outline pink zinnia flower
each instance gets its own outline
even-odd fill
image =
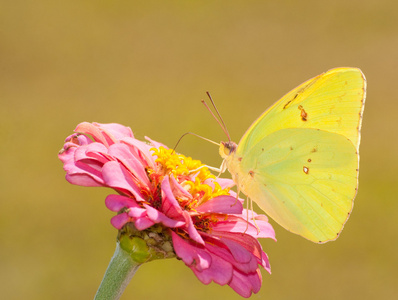
[[[234,184],[232,180],[216,178],[207,168],[198,161],[177,153],[163,145],[147,138],[148,143],[135,139],[131,129],[118,124],[80,123],[73,134],[68,137],[59,155],[60,160],[64,163],[66,178],[70,183],[85,186],[103,186],[113,188],[118,194],[109,195],[105,202],[107,207],[118,214],[110,221],[119,233],[153,231],[172,243],[172,252],[184,262],[205,285],[213,281],[221,285],[227,284],[243,297],[248,297],[253,293],[257,293],[261,286],[262,279],[259,266],[263,267],[270,273],[268,257],[263,251],[258,238],[275,238],[275,233],[266,216],[246,211],[242,206],[243,201],[230,189]]]

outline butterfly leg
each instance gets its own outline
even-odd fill
[[[217,176],[217,178],[223,173],[226,171],[227,167],[225,161],[224,159],[220,167],[218,168],[206,165],[202,165],[202,166],[196,169],[190,171],[190,173],[193,173],[199,170],[204,167],[207,167],[208,169],[219,173]]]
[[[249,197],[247,200],[250,201],[250,208],[253,222],[257,230],[258,235],[260,232],[260,230],[256,223],[254,215],[253,202]]]
[[[244,233],[247,231],[250,221],[249,223],[249,210],[251,213],[251,218],[255,227],[256,227],[258,235],[260,232],[260,230],[256,223],[254,215],[253,205],[253,201],[248,197],[246,199],[246,217],[247,225],[245,230]],[[250,204],[250,210],[249,207],[249,202]]]

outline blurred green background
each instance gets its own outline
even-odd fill
[[[66,138],[81,121],[115,122],[130,126],[138,138],[149,137],[172,147],[183,133],[191,131],[217,141],[226,139],[223,132],[200,103],[207,89],[211,92],[236,143],[252,122],[271,104],[300,83],[333,67],[345,66],[360,67],[368,79],[368,93],[362,132],[360,188],[352,215],[339,240],[323,245],[313,244],[275,225],[278,242],[263,239],[262,244],[270,258],[273,274],[263,273],[263,289],[251,299],[397,299],[398,257],[397,225],[398,219],[397,133],[398,5],[396,1],[157,1],[1,1],[0,5],[0,155],[1,159],[0,178],[1,192],[0,217],[0,294],[2,299],[92,299],[113,253],[117,231],[108,223],[113,214],[104,207],[104,199],[112,190],[72,186],[65,181],[61,163],[56,156]],[[232,289],[214,284],[204,286],[182,262],[174,259],[152,262],[141,267],[121,299],[241,299]],[[215,167],[221,163],[217,147],[194,137],[186,137],[177,150]]]

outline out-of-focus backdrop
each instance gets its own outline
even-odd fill
[[[352,215],[339,239],[324,245],[316,245],[275,226],[278,242],[263,239],[262,244],[271,261],[273,275],[263,272],[263,289],[251,299],[393,299],[397,296],[398,260],[398,158],[398,95],[398,3],[386,0],[288,1],[0,1],[0,163],[0,299],[92,299],[113,253],[117,231],[108,222],[114,214],[105,208],[104,199],[112,190],[73,186],[65,181],[62,165],[56,156],[66,138],[81,121],[115,122],[130,126],[138,138],[149,137],[172,147],[183,133],[191,131],[217,141],[226,139],[222,131],[201,104],[207,90],[211,92],[236,143],[255,119],[271,104],[300,83],[333,67],[346,66],[361,67],[369,82],[362,134],[360,186]],[[204,286],[181,261],[172,259],[152,262],[141,267],[121,299],[241,299],[230,287],[213,284]],[[178,151],[214,167],[222,163],[216,146],[190,136],[183,139]]]

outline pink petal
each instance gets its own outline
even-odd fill
[[[262,260],[261,264],[271,275],[271,267],[269,261],[269,259],[266,253],[263,250],[262,256]]]
[[[228,284],[231,280],[233,268],[230,264],[221,258],[215,255],[212,255],[212,261],[210,267],[202,271],[200,271],[195,268],[191,268],[200,281],[205,284],[209,284],[212,280],[213,281],[218,284],[223,285]]]
[[[68,160],[64,162],[64,170],[70,175],[85,175],[91,178],[97,182],[103,185],[104,184],[101,171],[103,163],[95,159],[86,156],[86,151],[88,146],[93,145],[92,144],[83,146],[76,148],[73,152],[74,156],[69,158]]]
[[[220,185],[222,189],[231,188],[234,186],[235,186],[235,182],[231,179],[225,178],[217,178],[215,181]]]
[[[186,228],[188,232],[190,238],[196,242],[203,245],[205,244],[201,236],[195,227],[192,220],[190,215],[188,212],[184,211],[183,214],[187,227]]]
[[[146,217],[142,218],[141,218],[134,220],[134,224],[137,229],[141,231],[146,229],[154,225],[155,223],[153,221]]]
[[[140,207],[139,206],[135,201],[136,200],[126,197],[127,196],[117,195],[111,194],[106,197],[105,201],[106,207],[112,211],[117,212],[124,208],[136,207]]]
[[[121,213],[111,218],[111,223],[115,228],[119,230],[127,223],[131,221],[131,218],[126,214],[128,213]]]
[[[240,233],[224,232],[219,232],[213,231],[212,236],[218,237],[222,239],[223,243],[227,244],[229,248],[230,246],[231,248],[232,242],[234,242],[242,246],[258,259],[260,262],[262,258],[262,252],[263,252],[260,244],[256,239],[249,235]]]
[[[251,296],[252,293],[256,293],[260,290],[262,281],[261,274],[259,270],[257,270],[257,272],[250,274],[245,274],[241,273],[238,271],[234,270],[233,275],[232,281],[228,285],[236,292],[243,297],[247,298]]]
[[[79,124],[78,125],[74,131],[77,132],[85,134],[91,135],[95,141],[103,144],[107,147],[109,147],[109,144],[106,137],[102,135],[102,132],[99,127],[87,122],[83,122]]]
[[[237,260],[235,256],[231,254],[237,250],[232,249],[222,241],[213,239],[206,238],[206,249],[213,254],[218,256],[231,264],[234,268],[239,270],[242,272],[247,273],[254,272],[258,267],[258,262],[255,256],[250,253],[246,250],[247,254],[247,258]],[[242,251],[242,249],[239,250]]]
[[[121,138],[121,142],[126,144],[130,146],[130,151],[138,158],[140,158],[141,162],[144,166],[148,166],[153,169],[155,169],[155,162],[154,158],[149,150],[152,147],[141,141],[137,140],[133,138],[126,137],[122,139]]]
[[[169,217],[173,219],[179,219],[182,215],[183,211],[180,205],[176,199],[173,193],[170,185],[169,176],[165,176],[161,183],[162,199],[162,212]]]
[[[107,147],[117,142],[121,139],[125,137],[133,137],[133,134],[130,128],[119,124],[114,123],[108,124],[82,122],[76,127],[75,131],[85,134],[91,135],[95,141],[103,144]]]
[[[196,208],[196,211],[200,213],[214,213],[229,214],[234,213],[232,214],[237,214],[241,213],[243,208],[241,203],[235,198],[230,196],[224,195],[220,196],[218,196],[209,200],[203,204],[202,204]]]
[[[123,166],[119,163],[115,161],[110,161],[103,166],[102,173],[105,183],[110,187],[114,188],[118,190],[127,191],[131,193],[136,199],[136,201],[144,201],[141,195],[141,191],[139,187],[132,181],[131,176]]]
[[[117,141],[125,137],[130,137],[134,138],[134,136],[132,130],[128,127],[115,123],[110,123],[106,124],[102,123],[97,123],[93,122],[94,125],[99,127],[103,133],[103,134],[108,136],[110,140]]]
[[[219,217],[217,223],[216,222],[212,228],[214,231],[225,232],[233,232],[240,233],[244,232],[246,234],[250,235],[255,238],[271,238],[275,240],[275,232],[271,224],[261,219],[255,221],[255,223],[249,218],[249,224],[246,219],[248,217],[242,217],[246,214],[240,215],[230,215],[226,218]]]
[[[184,221],[180,221],[171,219],[156,209],[146,204],[143,205],[146,209],[148,218],[152,220],[155,223],[162,223],[164,226],[172,228],[179,227],[183,226],[185,223]]]
[[[129,208],[127,214],[128,212],[129,217],[131,217],[135,220],[139,219],[140,218],[146,218],[147,216],[147,210],[138,206],[139,207],[131,207]]]
[[[175,197],[188,199],[192,199],[192,195],[180,185],[174,177],[175,176],[169,176],[169,182],[172,192],[172,193]]]
[[[84,174],[66,174],[65,179],[70,183],[76,185],[90,187],[100,187],[105,186],[99,182],[92,177],[91,175],[82,173]]]
[[[130,208],[128,212],[128,216],[132,218],[135,226],[139,231],[144,230],[154,225],[156,223],[154,222],[148,218],[146,209],[140,208]]]
[[[66,177],[69,182],[80,185],[80,181],[82,186],[102,186],[103,182],[101,174],[98,170],[102,166],[94,166],[98,162],[89,160],[86,163],[82,162],[76,161],[76,156],[78,156],[80,151],[84,153],[84,149],[88,146],[81,146],[77,147],[71,147],[64,151],[59,154],[59,157],[64,164],[63,167],[67,174]]]
[[[171,232],[174,249],[178,257],[182,259],[186,265],[192,268],[196,268],[197,270],[202,271],[209,268],[212,262],[211,255],[201,248],[198,248],[201,246],[194,246],[193,242],[182,238],[178,235],[172,231]]]
[[[150,182],[144,166],[141,163],[130,151],[129,147],[125,144],[114,144],[109,147],[109,154],[117,158],[129,171],[136,179],[138,182],[142,182],[144,185],[149,186]]]

